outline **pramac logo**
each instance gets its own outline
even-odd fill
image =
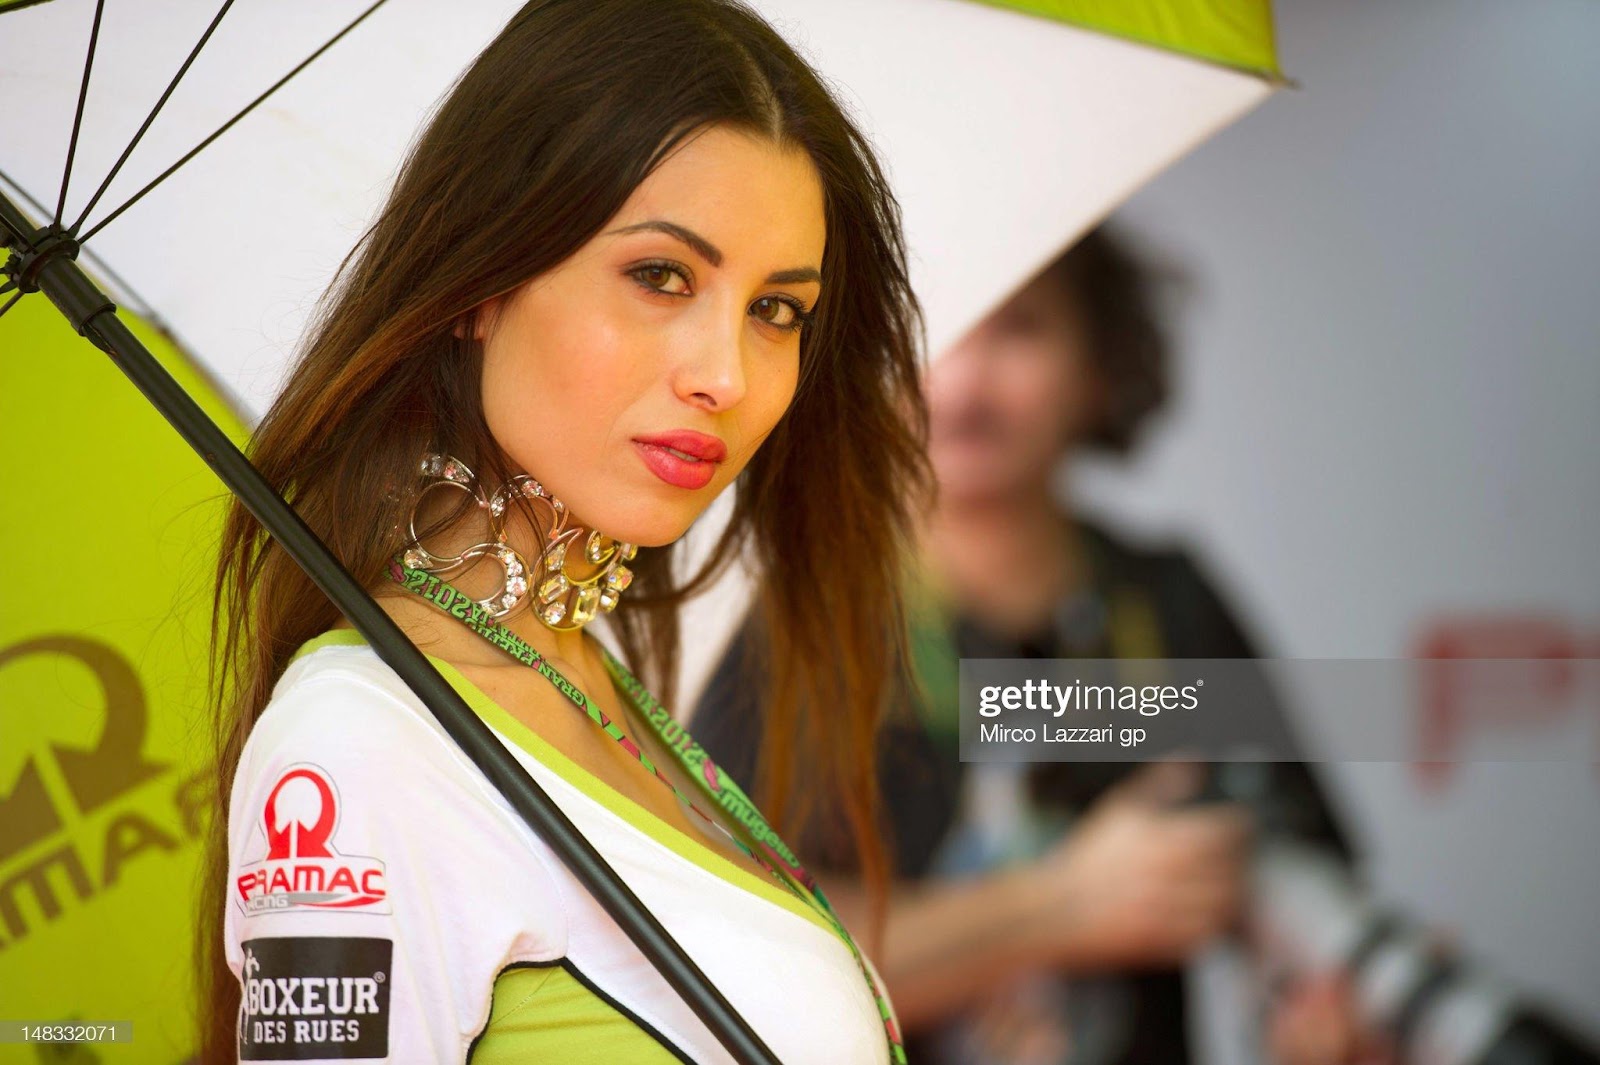
[[[303,762],[283,771],[266,798],[260,827],[268,848],[264,859],[245,865],[235,879],[240,904],[247,914],[293,910],[348,910],[373,913],[389,913],[383,862],[374,858],[341,854],[331,843],[339,821],[339,798],[332,778],[318,766]]]

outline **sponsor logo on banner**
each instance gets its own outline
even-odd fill
[[[59,925],[89,920],[84,907],[128,904],[127,886],[142,879],[184,877],[212,805],[207,799],[207,773],[141,753],[161,749],[152,721],[159,700],[124,653],[107,643],[70,634],[36,636],[0,647],[0,725],[2,761],[17,771],[0,770],[0,988],[33,975],[38,965],[9,950]],[[84,748],[72,737],[76,717],[47,708],[71,706],[76,713],[90,708],[62,685],[84,672],[93,678],[103,696],[96,743]],[[158,927],[164,934],[186,918],[191,899],[178,891],[155,906]],[[36,717],[42,728],[36,740],[5,730]],[[141,908],[150,902],[135,888]]]
[[[239,1058],[245,1061],[382,1058],[388,1055],[389,996],[392,940],[379,938],[271,937],[243,941],[242,990],[239,1025]]]
[[[265,857],[243,866],[234,877],[239,903],[247,915],[296,910],[340,910],[373,913],[390,913],[383,862],[371,857],[343,854],[332,845],[339,821],[340,807],[337,789],[330,775],[319,766],[303,762],[286,769],[279,777],[265,800],[259,829],[266,845]]]

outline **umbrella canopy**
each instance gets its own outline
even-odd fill
[[[31,298],[0,318],[0,438],[25,470],[1,496],[0,551],[16,564],[8,589],[15,608],[0,612],[0,981],[13,1017],[134,1020],[139,1037],[126,1059],[171,1062],[191,1050],[189,948],[199,810],[193,781],[201,761],[209,541],[224,489],[119,375],[45,300]],[[912,267],[936,352],[1168,163],[1279,86],[1267,3],[1027,1],[982,4],[959,0],[764,0],[756,5],[835,83],[877,145],[903,206]],[[312,303],[383,198],[397,162],[430,107],[518,5],[480,0],[447,6],[392,0],[200,155],[89,240],[84,265],[117,298],[140,337],[236,441],[274,398]],[[313,5],[240,5],[228,13],[134,154],[86,216],[89,230],[366,8],[343,0]],[[0,171],[55,210],[94,8],[84,0],[0,5],[0,81],[22,89],[0,111]],[[214,6],[112,4],[105,12],[62,222],[77,220],[214,13]]]
[[[1163,167],[1264,98],[1277,84],[1267,2],[1016,0],[1008,5],[934,0],[760,0],[756,6],[835,83],[879,148],[903,207],[914,285],[926,305],[931,349],[936,352]],[[471,0],[446,6],[391,0],[243,121],[91,241],[90,246],[123,276],[253,417],[276,395],[311,305],[386,193],[397,162],[430,107],[518,5],[506,0]],[[332,0],[314,5],[237,4],[227,15],[88,221],[92,226],[368,6]],[[107,6],[64,219],[75,219],[215,13],[215,2]],[[29,102],[0,110],[0,168],[54,209],[93,9],[82,0],[55,0],[8,14],[0,31],[0,65]]]

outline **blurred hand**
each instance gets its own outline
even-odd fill
[[[1049,952],[1063,965],[1078,970],[1170,965],[1183,961],[1237,918],[1245,886],[1251,820],[1243,808],[1231,804],[1178,809],[1172,805],[1196,793],[1202,772],[1195,763],[1163,762],[1144,767],[1102,797],[1056,848],[1041,858],[1032,869],[1035,926],[1049,939]]]
[[[1052,982],[1025,975],[1009,983],[994,987],[967,1012],[972,1026],[965,1032],[960,1049],[963,1060],[979,1062],[1003,1062],[1007,1065],[1057,1065],[1071,1058],[1072,1044],[1067,1018],[1058,999],[1062,988]]]
[[[1269,1052],[1275,1065],[1396,1065],[1399,1059],[1387,1042],[1361,1025],[1348,979],[1339,974],[1323,974],[1299,982],[1283,995],[1271,1012],[1267,1034]]]

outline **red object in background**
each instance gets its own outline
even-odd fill
[[[1436,620],[1424,627],[1411,657],[1422,660],[1418,713],[1418,757],[1414,764],[1423,787],[1441,789],[1456,764],[1453,759],[1473,730],[1485,728],[1516,729],[1534,727],[1579,711],[1581,689],[1595,672],[1578,668],[1581,660],[1600,658],[1600,632],[1584,632],[1577,624],[1555,615],[1527,614],[1463,615]]]

